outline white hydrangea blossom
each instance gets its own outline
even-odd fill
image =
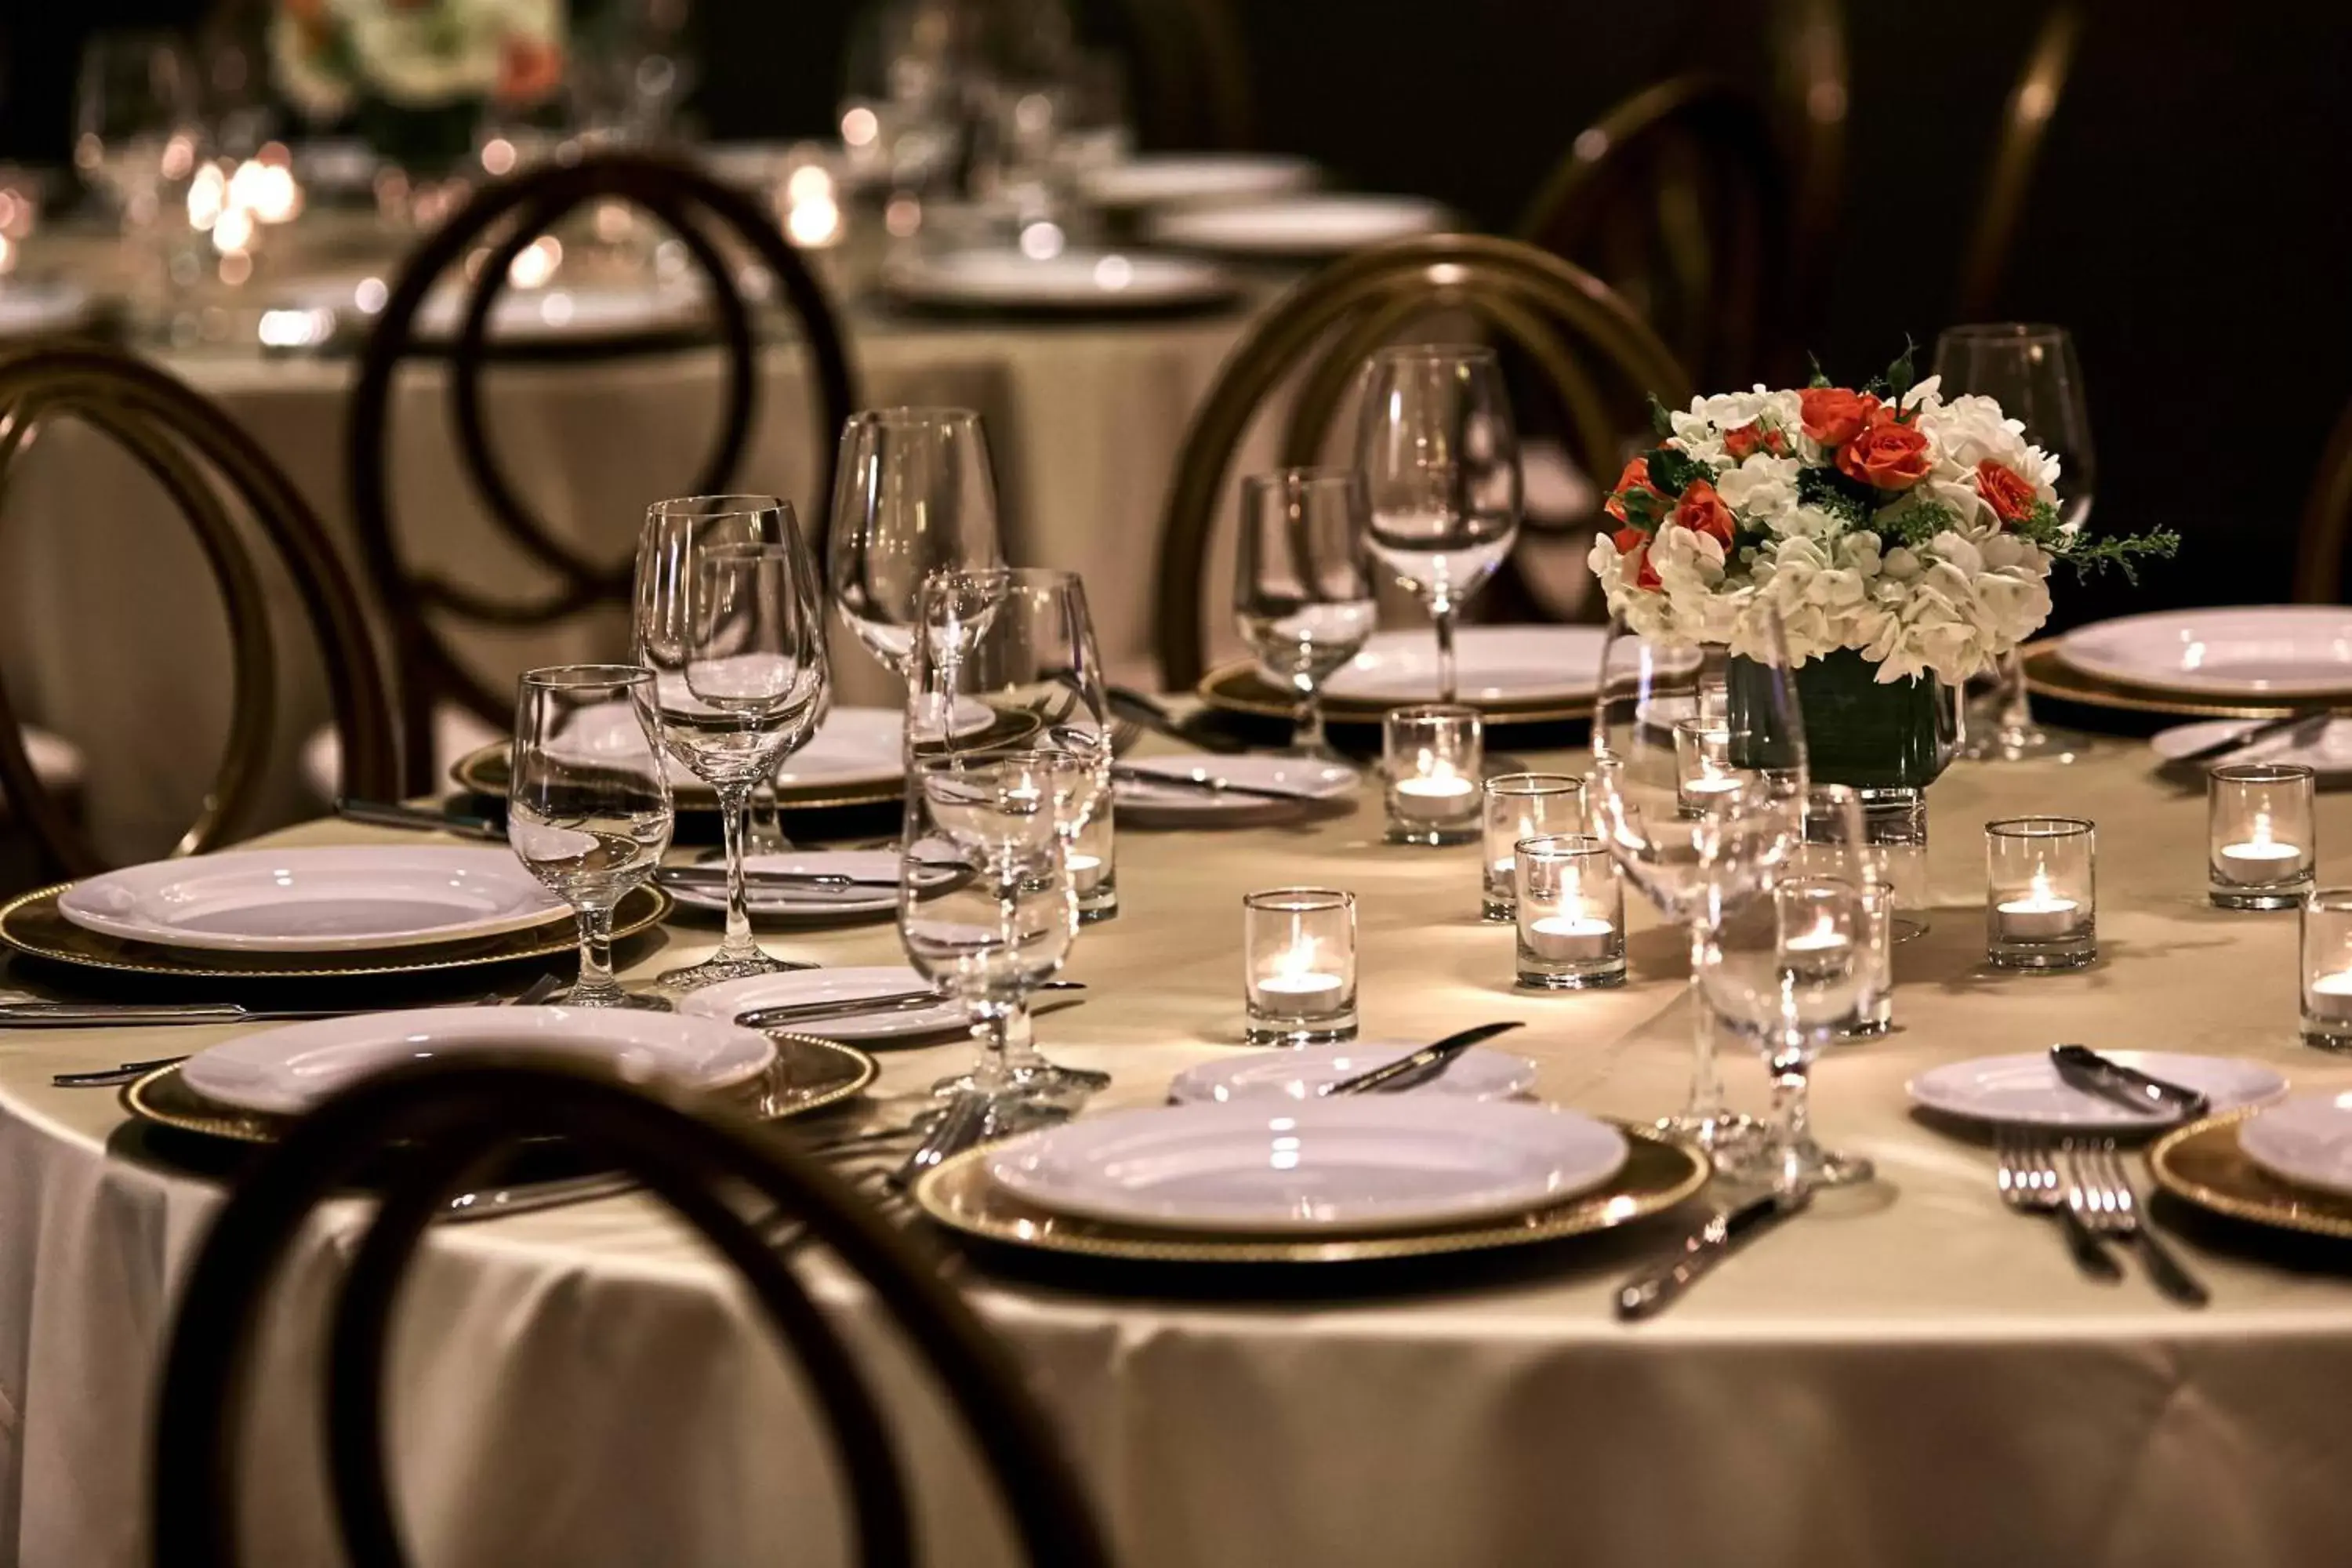
[[[564,38],[564,9],[559,0],[324,0],[302,16],[294,5],[280,4],[272,19],[269,38],[274,79],[299,109],[316,119],[341,114],[363,90],[402,108],[426,109],[489,96],[498,86],[507,48],[517,42],[560,46]],[[318,47],[322,37],[340,37],[349,45],[347,56]]]

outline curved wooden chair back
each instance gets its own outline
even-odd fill
[[[351,793],[384,796],[397,786],[397,738],[387,683],[370,637],[364,601],[311,510],[273,461],[244,430],[194,390],[140,359],[99,344],[68,340],[0,353],[0,490],[37,426],[74,420],[108,437],[156,479],[189,523],[224,598],[232,641],[232,718],[226,745],[200,814],[174,848],[175,855],[215,849],[246,824],[271,757],[277,672],[268,605],[254,548],[257,533],[289,574],[323,659]],[[19,721],[0,682],[0,791],[52,868],[77,878],[106,868],[71,815],[42,784],[26,752]]]
[[[2301,519],[2294,586],[2294,602],[2323,605],[2345,602],[2344,558],[2348,532],[2352,534],[2352,405],[2348,405],[2333,431],[2322,457]]]
[[[1768,113],[1747,91],[1716,78],[1690,74],[1638,92],[1581,133],[1517,226],[1517,237],[1586,268],[1610,284],[1707,384],[1738,384],[1767,376],[1788,355],[1792,267],[1790,181]]]
[[[1811,351],[1827,321],[1830,268],[1843,192],[1851,92],[1850,56],[1842,0],[1780,0],[1771,9],[1776,104],[1790,168],[1790,255],[1788,296],[1793,331],[1780,335],[1792,353]],[[1768,362],[1767,372],[1782,368]]]
[[[1670,351],[1624,301],[1592,276],[1532,246],[1493,237],[1446,235],[1411,239],[1361,253],[1313,276],[1265,312],[1234,352],[1188,430],[1160,532],[1155,642],[1162,681],[1168,690],[1187,689],[1203,674],[1202,574],[1233,457],[1262,405],[1304,364],[1285,442],[1285,464],[1314,463],[1368,354],[1418,319],[1438,311],[1465,311],[1504,342],[1524,353],[1561,408],[1576,457],[1588,471],[1613,480],[1623,434],[1633,426],[1616,411],[1646,394],[1679,405],[1690,397],[1688,379]]]
[[[560,1137],[632,1174],[705,1237],[738,1274],[804,1376],[849,1489],[852,1561],[895,1568],[913,1556],[908,1491],[885,1418],[846,1344],[774,1244],[775,1218],[791,1218],[859,1279],[935,1375],[994,1483],[1028,1563],[1093,1568],[1109,1559],[1077,1478],[1010,1356],[940,1277],[937,1264],[819,1163],[754,1124],[655,1097],[600,1069],[515,1056],[485,1055],[428,1061],[362,1082],[317,1108],[255,1161],[227,1199],[197,1255],[180,1301],[164,1368],[155,1433],[152,1524],[157,1568],[226,1568],[237,1561],[236,1506],[239,1423],[270,1282],[314,1209],[401,1142],[332,1310],[326,1378],[329,1467],[345,1554],[355,1568],[398,1568],[408,1562],[392,1504],[383,1442],[387,1344],[398,1287],[434,1217],[476,1169],[522,1137]],[[773,1204],[776,1215],[745,1217],[742,1194]]]
[[[1998,291],[2017,234],[2048,127],[2060,103],[2086,17],[2079,4],[2060,4],[2046,16],[2003,110],[2001,129],[1962,264],[1954,320],[1973,321],[1991,319]]]
[[[1163,148],[1237,148],[1250,146],[1254,132],[1253,100],[1246,44],[1231,0],[1119,0],[1133,38],[1134,84],[1144,142]]]
[[[677,493],[728,493],[743,458],[758,394],[760,357],[751,310],[722,246],[745,248],[764,267],[800,325],[816,386],[810,408],[824,497],[830,497],[835,440],[856,403],[853,375],[835,316],[818,281],[769,214],[749,197],[687,165],[656,156],[612,152],[541,168],[484,187],[408,258],[364,346],[346,432],[351,502],[367,566],[386,604],[402,682],[405,782],[410,794],[433,787],[432,713],[436,701],[456,701],[500,730],[511,722],[511,690],[487,686],[467,669],[437,630],[438,619],[509,630],[553,626],[598,605],[626,603],[634,555],[604,564],[566,543],[528,509],[492,453],[479,392],[488,323],[515,258],[549,228],[583,206],[615,200],[644,210],[675,233],[709,288],[728,368],[720,426],[696,478]],[[486,245],[449,357],[449,416],[461,459],[475,491],[503,536],[559,584],[550,593],[517,602],[407,564],[396,542],[389,469],[394,377],[404,361],[443,351],[421,344],[417,321],[436,283],[471,265],[476,249]]]

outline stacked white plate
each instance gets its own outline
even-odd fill
[[[1423,1047],[1427,1042],[1360,1040],[1340,1045],[1269,1050],[1229,1058],[1186,1069],[1172,1080],[1169,1097],[1176,1103],[1301,1103],[1320,1099],[1327,1087],[1394,1063]],[[1475,1047],[1454,1058],[1444,1074],[1410,1092],[1478,1100],[1506,1100],[1527,1093],[1536,1081],[1536,1065],[1525,1058],[1483,1047]]]
[[[2091,675],[2154,690],[2264,702],[2352,697],[2352,609],[2310,605],[2187,609],[2129,616],[2079,627],[2062,637],[2058,650],[2065,662]]]
[[[691,328],[705,318],[699,284],[598,283],[503,290],[492,309],[486,333],[494,342],[532,343],[586,338],[646,336]],[[269,312],[321,312],[347,320],[368,321],[382,311],[391,279],[379,272],[300,280],[273,292],[268,300]],[[429,339],[454,340],[462,325],[467,303],[465,289],[446,283],[429,293],[416,319],[417,332]]]
[[[1941,1113],[1977,1121],[2071,1131],[2134,1131],[2165,1127],[2179,1120],[2177,1112],[2128,1107],[2063,1080],[2046,1052],[1975,1058],[1933,1069],[1910,1080],[1906,1090],[1914,1103]],[[2265,1103],[2286,1093],[2286,1080],[2272,1069],[2246,1060],[2156,1051],[2112,1050],[2100,1053],[2113,1061],[2208,1096],[2214,1113]]]
[[[934,989],[932,984],[909,966],[876,966],[812,969],[761,975],[706,987],[683,996],[677,1005],[685,1015],[730,1022],[752,1009],[843,1004]],[[866,1013],[846,1012],[791,1025],[796,1032],[864,1045],[925,1039],[970,1027],[971,1016],[961,1004],[943,1000],[940,1005],[917,1010]]]
[[[1169,206],[1211,201],[1231,201],[1264,197],[1303,189],[1318,182],[1318,166],[1305,158],[1277,154],[1163,153],[1144,155],[1087,172],[1078,179],[1081,195],[1098,206],[1125,209]]]
[[[1629,1153],[1622,1133],[1593,1119],[1549,1108],[1418,1092],[1315,1100],[1293,1105],[1205,1104],[1110,1113],[1009,1140],[981,1155],[989,1180],[1028,1204],[1051,1211],[1166,1231],[1233,1235],[1368,1234],[1458,1224],[1529,1213],[1597,1187],[1618,1173]]]
[[[1497,702],[1573,701],[1596,694],[1605,628],[1590,626],[1496,626],[1463,627],[1456,638],[1457,685],[1462,700]],[[1438,662],[1433,631],[1418,629],[1375,633],[1362,650],[1325,685],[1326,696],[1343,700],[1390,703],[1437,700]]]
[[[1100,317],[1207,306],[1231,299],[1237,289],[1233,279],[1221,268],[1203,261],[1142,251],[1068,250],[1039,259],[1008,248],[974,248],[907,259],[888,266],[881,279],[885,291],[904,303],[933,309]]]
[[[1239,203],[1184,206],[1153,215],[1145,228],[1154,244],[1251,259],[1314,260],[1334,258],[1375,246],[1442,230],[1452,215],[1441,203],[1420,197],[1364,195],[1293,195]]]
[[[2340,1194],[2352,1195],[2352,1094],[2296,1099],[2267,1108],[2240,1124],[2237,1134],[2241,1148],[2252,1162],[2284,1181]]]
[[[1316,804],[1344,799],[1355,794],[1362,774],[1353,767],[1308,759],[1252,754],[1187,753],[1133,758],[1128,765],[1134,774],[1164,776],[1169,782],[1156,784],[1147,777],[1129,776],[1117,781],[1114,797],[1120,820],[1140,826],[1242,826],[1293,815]],[[1221,793],[1202,785],[1202,780],[1293,792],[1306,798],[1296,802],[1235,792]]]

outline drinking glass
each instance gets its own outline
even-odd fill
[[[898,917],[902,943],[913,968],[971,1008],[979,1051],[971,1071],[935,1086],[940,1094],[974,1091],[997,1099],[1074,1100],[1108,1081],[1107,1076],[1077,1074],[1043,1061],[1032,1044],[1028,998],[1065,961],[1078,927],[1078,910],[1066,845],[1058,826],[1070,780],[1085,764],[1065,753],[1000,752],[923,756],[909,768]],[[957,870],[943,881],[937,873],[943,865]]]
[[[575,910],[580,940],[579,976],[573,987],[556,1000],[567,1005],[668,1010],[670,1004],[660,996],[624,992],[614,978],[610,952],[614,910],[623,896],[650,877],[672,837],[674,809],[653,711],[653,673],[635,665],[572,665],[532,669],[520,678],[515,722],[508,819],[509,842],[527,869]]]
[[[1402,584],[1419,593],[1432,614],[1437,637],[1440,701],[1456,701],[1454,636],[1457,613],[1507,559],[1519,528],[1522,495],[1517,436],[1498,360],[1492,350],[1478,346],[1444,344],[1389,347],[1375,353],[1366,371],[1357,440],[1358,467],[1366,478],[1371,549]]]
[[[1237,626],[1267,680],[1294,694],[1297,703],[1290,755],[1344,763],[1326,740],[1320,694],[1323,684],[1360,651],[1378,622],[1368,542],[1368,511],[1362,477],[1352,470],[1293,468],[1244,479],[1234,592]]]
[[[640,543],[635,583],[635,643],[638,660],[655,673],[654,706],[665,746],[719,796],[729,875],[726,935],[710,960],[662,975],[663,984],[683,990],[798,966],[763,953],[751,932],[744,885],[744,821],[752,789],[813,734],[828,701],[830,684],[817,577],[788,504],[771,496],[724,496],[664,501],[650,509]]]
[[[934,574],[921,592],[908,670],[907,735],[910,770],[929,758],[985,758],[1012,750],[1051,753],[1064,761],[1052,777],[1050,826],[1066,873],[1072,855],[1115,853],[1115,840],[1088,828],[1110,814],[1111,721],[1102,667],[1082,585],[1075,574],[1041,569],[990,568]],[[1011,1068],[1024,1082],[1090,1090],[1108,1082],[1107,1075],[1048,1063],[1022,1035],[1009,1045]],[[1115,878],[1115,863],[1093,868],[1100,878]]]
[[[1001,563],[996,489],[984,430],[978,414],[967,409],[904,407],[863,411],[846,422],[840,439],[827,552],[830,587],[842,620],[864,647],[894,674],[905,677],[921,585],[934,572],[988,568]]]
[[[1954,326],[1938,336],[1934,364],[1945,398],[1976,394],[1996,399],[2007,418],[2023,422],[2025,439],[2061,459],[2062,521],[2077,528],[2088,519],[2095,489],[2095,464],[2082,374],[2072,339],[2064,329],[2049,325],[2005,322]],[[2031,712],[2022,657],[2014,650],[2001,658],[1998,673],[1997,714],[1991,725],[1969,735],[1961,754],[1979,760],[2011,762],[2048,756],[2069,757],[2085,744],[2084,736],[2042,729]]]
[[[128,247],[142,257],[142,307],[153,306],[168,289],[171,235],[185,226],[174,224],[171,193],[194,174],[200,145],[201,81],[194,60],[184,40],[168,31],[138,30],[97,32],[83,47],[75,94],[75,164],[84,177],[105,191],[118,208]]]
[[[1644,637],[1617,616],[1604,640],[1591,739],[1593,761],[1584,789],[1591,826],[1633,889],[1686,931],[1691,954],[1694,1078],[1685,1107],[1659,1123],[1728,1161],[1755,1147],[1752,1121],[1727,1110],[1716,1056],[1712,1014],[1699,984],[1713,931],[1726,905],[1767,887],[1799,842],[1804,769],[1801,719],[1780,622],[1768,605],[1750,605],[1736,701],[1724,697],[1721,650],[1666,637]],[[1719,710],[1742,778],[1707,814],[1691,816],[1683,811],[1675,730],[1685,720]]]

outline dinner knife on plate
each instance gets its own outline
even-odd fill
[[[502,842],[508,837],[503,826],[486,816],[398,803],[340,796],[333,802],[334,814],[343,820],[381,826],[445,832],[454,836]]]
[[[839,997],[754,1008],[737,1015],[733,1020],[737,1026],[759,1030],[778,1029],[815,1021],[922,1011],[956,1005],[956,999],[934,990],[911,990],[866,995]],[[1034,987],[1041,992],[1063,992],[1085,989],[1084,983],[1053,979]]]
[[[1465,1050],[1498,1035],[1523,1026],[1522,1021],[1506,1021],[1477,1026],[1447,1037],[1399,1059],[1358,1075],[1324,1085],[1318,1092],[1318,1097],[1379,1092],[1396,1092],[1421,1085],[1442,1074],[1445,1068]]]
[[[2306,744],[2326,730],[2335,716],[2331,710],[2303,710],[2254,725],[2185,753],[2172,760],[2176,764],[2203,763],[2231,755],[2281,735],[2295,745]]]
[[[1641,1321],[1662,1311],[1732,1251],[1780,1221],[1803,1211],[1811,1203],[1811,1189],[1801,1187],[1793,1191],[1769,1193],[1716,1215],[1684,1241],[1681,1250],[1666,1263],[1635,1277],[1618,1289],[1613,1299],[1617,1316],[1627,1321]]]
[[[2063,1082],[2150,1115],[2175,1114],[2183,1120],[2195,1121],[2210,1113],[2210,1098],[2200,1091],[2160,1079],[2105,1057],[2081,1044],[2063,1044],[2051,1047],[2050,1058]]]
[[[1331,797],[1291,788],[1239,783],[1197,768],[1185,773],[1171,773],[1122,764],[1113,768],[1113,781],[1146,787],[1160,786],[1200,792],[1212,795],[1232,795],[1251,799],[1301,804],[1318,804]]]

